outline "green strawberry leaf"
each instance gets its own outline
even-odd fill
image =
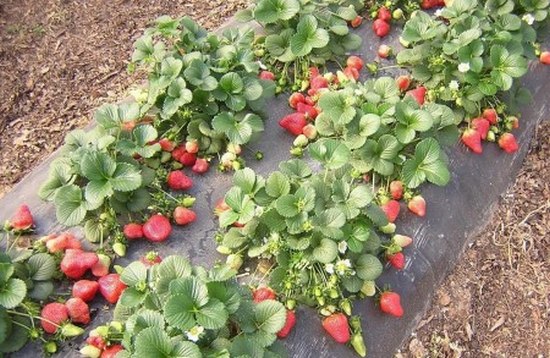
[[[327,169],[337,169],[348,163],[351,157],[351,153],[349,149],[345,144],[338,140],[332,139],[321,139],[307,147],[312,158],[322,163]]]
[[[319,244],[319,246],[315,247],[313,251],[313,258],[321,263],[329,263],[334,261],[338,255],[338,248],[336,242],[330,239],[322,239]]]
[[[55,195],[54,200],[56,208],[56,215],[57,219],[62,225],[69,226],[75,226],[81,223],[86,215],[89,205],[83,198],[83,194],[81,188],[73,184],[58,189]]]
[[[360,256],[356,263],[355,267],[357,275],[360,279],[365,280],[373,281],[378,278],[381,274],[383,270],[383,266],[379,259],[375,256],[369,254],[365,254]]]
[[[274,300],[266,300],[259,303],[255,306],[254,313],[254,321],[256,326],[258,330],[268,333],[272,333],[274,334],[278,332],[282,329],[285,324],[286,320],[286,310],[282,303]]]
[[[271,174],[267,180],[265,189],[268,195],[274,198],[277,198],[287,194],[290,192],[290,183],[287,177],[283,173],[276,171]]]
[[[254,18],[259,22],[265,24],[273,23],[282,20],[289,20],[295,16],[300,10],[300,5],[299,1],[295,0],[260,0],[257,5],[254,9]]]
[[[24,281],[15,278],[11,278],[5,283],[0,287],[0,306],[5,308],[10,309],[17,307],[23,300],[27,293],[27,287]]]
[[[142,262],[137,261],[130,264],[125,268],[120,277],[121,281],[128,286],[136,286],[137,284],[145,282],[147,279],[147,269]]]
[[[27,264],[29,268],[29,273],[31,278],[36,281],[43,281],[50,280],[53,276],[56,270],[56,264],[54,258],[50,255],[46,253],[39,253],[33,255],[28,259]]]
[[[311,15],[305,15],[300,20],[296,28],[297,32],[291,37],[291,49],[293,54],[298,57],[302,57],[308,55],[315,48],[320,48],[325,47],[328,43],[330,38],[328,33],[326,30],[318,28],[318,23],[316,18]]]

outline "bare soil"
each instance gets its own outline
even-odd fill
[[[135,79],[125,72],[133,43],[152,20],[161,15],[191,16],[207,28],[216,28],[237,10],[245,5],[246,0],[175,1],[165,0],[3,0],[0,4],[0,139],[0,197],[60,145],[65,134],[72,129],[86,125],[90,120],[93,109],[105,101],[121,98]],[[541,125],[522,170],[514,186],[502,198],[501,205],[484,233],[477,238],[463,256],[462,260],[437,293],[431,308],[409,342],[397,356],[404,357],[550,357],[550,267],[548,258],[550,251],[550,122]]]
[[[183,1],[157,0],[1,0],[0,5],[0,104],[0,197],[45,157],[59,147],[65,134],[72,129],[85,126],[90,120],[93,109],[108,100],[122,97],[125,91],[135,79],[126,73],[126,69],[134,41],[142,34],[144,28],[160,15],[190,16],[209,29],[218,27],[238,9],[243,8],[247,0],[187,0]]]

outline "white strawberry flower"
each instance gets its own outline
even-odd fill
[[[338,251],[342,254],[344,254],[347,250],[348,246],[346,241],[342,241],[338,243]]]
[[[443,11],[441,10],[443,9],[439,9],[435,11],[434,15],[435,17],[439,17],[441,16]]]
[[[341,275],[345,275],[350,268],[352,267],[351,262],[349,259],[344,259],[346,260],[340,260],[336,262],[335,267],[337,274]]]
[[[462,73],[465,73],[469,71],[470,69],[470,64],[468,63],[460,63],[458,66],[458,71]]]
[[[534,23],[535,19],[533,15],[528,13],[529,14],[525,14],[522,18],[522,20],[526,22],[528,25],[532,25]]]
[[[458,81],[454,80],[452,80],[449,84],[449,88],[452,90],[457,90],[459,89],[459,85]]]
[[[188,339],[193,342],[197,342],[199,340],[200,336],[204,331],[204,327],[197,325],[193,327],[188,331],[185,331],[185,333]]]
[[[330,274],[334,274],[334,264],[330,263],[325,265],[325,271]]]

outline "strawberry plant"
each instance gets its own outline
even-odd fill
[[[138,260],[126,266],[119,279],[129,287],[122,294],[115,310],[115,320],[122,322],[96,328],[88,340],[88,344],[80,351],[86,356],[91,356],[87,352],[96,352],[92,347],[122,346],[123,350],[117,357],[182,356],[190,357],[213,356],[262,356],[268,353],[272,356],[279,356],[283,354],[276,341],[276,335],[285,325],[287,312],[280,302],[270,299],[257,303],[253,302],[249,291],[238,285],[234,278],[235,272],[226,266],[220,266],[208,271],[201,267],[194,267],[182,256],[170,256],[158,263],[148,267]],[[103,345],[98,345],[97,340],[91,337],[100,337]]]
[[[2,240],[2,246],[6,249],[0,255],[0,352],[7,354],[19,351],[29,340],[40,341],[43,345],[45,352],[54,353],[57,349],[56,340],[64,339],[83,334],[83,329],[70,323],[68,314],[64,305],[59,303],[63,308],[63,313],[52,306],[44,311],[47,305],[41,310],[40,303],[46,301],[54,292],[54,279],[60,278],[57,271],[57,260],[54,255],[44,252],[39,245],[35,247],[27,247],[29,243],[18,235],[12,242],[7,234]],[[44,333],[56,334],[50,337]]]
[[[513,12],[515,5],[511,2],[488,1],[484,6],[475,0],[458,0],[438,13],[439,17],[432,17],[426,13],[419,12],[406,23],[401,37],[402,43],[411,47],[400,52],[397,57],[398,63],[411,67],[413,78],[421,83],[429,89],[428,96],[432,101],[437,99],[447,102],[451,102],[467,115],[475,116],[485,107],[497,108],[501,114],[506,109],[500,94],[512,89],[515,79],[524,75],[527,71],[527,58],[532,56],[534,49],[532,44],[536,39],[536,33],[532,26]],[[521,90],[519,97],[526,97],[525,90]]]
[[[388,250],[395,254],[403,249],[380,230],[388,225],[387,217],[375,202],[375,192],[358,177],[352,177],[351,152],[343,143],[328,139],[312,144],[309,148],[309,154],[322,164],[323,171],[315,173],[305,161],[295,159],[281,163],[278,171],[274,172],[266,179],[247,168],[234,173],[234,186],[227,192],[223,202],[228,206],[219,212],[221,232],[218,238],[218,251],[228,255],[228,263],[243,255],[255,261],[260,273],[269,277],[269,283],[291,311],[299,303],[316,307],[322,316],[329,316],[339,311],[351,316],[352,299],[356,297],[373,296],[376,292],[375,281],[382,272],[383,265],[379,257]],[[360,325],[351,330],[355,337],[360,331]]]
[[[358,49],[361,43],[361,38],[357,35],[350,32],[351,22],[358,17],[357,11],[363,8],[362,2],[355,0],[320,1],[278,0],[256,0],[252,6],[238,14],[237,18],[242,21],[256,20],[265,29],[265,35],[260,36],[256,41],[255,53],[266,66],[274,73],[280,74],[277,80],[279,93],[288,86],[295,90],[306,86],[308,73],[310,65],[323,65],[328,61],[333,61],[351,51]]]
[[[141,115],[148,114],[154,118],[155,126],[164,138],[185,140],[199,147],[191,152],[206,156],[211,156],[226,151],[229,145],[240,145],[248,143],[255,135],[263,130],[263,122],[257,113],[261,110],[265,99],[273,94],[273,82],[259,78],[259,67],[253,52],[254,32],[248,28],[227,30],[221,35],[209,33],[189,18],[176,19],[161,17],[156,22],[156,26],[146,30],[144,36],[137,40],[132,58],[132,66],[144,69],[148,75],[148,84],[138,93]]]
[[[416,188],[426,181],[439,185],[445,185],[450,178],[444,154],[439,143],[453,144],[457,137],[457,117],[448,106],[432,103],[421,106],[409,95],[403,98],[396,81],[388,77],[383,77],[361,83],[350,81],[340,73],[341,83],[333,86],[321,93],[316,104],[320,112],[315,121],[316,133],[321,137],[329,137],[334,139],[323,139],[310,145],[310,154],[316,159],[326,163],[324,156],[336,147],[346,148],[340,151],[347,154],[343,161],[349,162],[355,171],[379,178],[382,183],[399,177],[408,188]]]

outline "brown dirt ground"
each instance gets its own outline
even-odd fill
[[[3,0],[0,4],[0,135],[0,197],[46,156],[58,147],[67,131],[87,124],[94,108],[109,99],[120,98],[134,80],[125,70],[133,42],[152,19],[165,14],[176,16],[187,14],[208,28],[216,28],[236,10],[245,5],[246,0],[177,1],[163,0],[53,0],[37,2],[33,0]],[[464,255],[462,261],[445,281],[416,333],[398,357],[550,357],[550,268],[547,261],[550,253],[550,159],[550,122],[540,126],[530,153],[514,186],[505,194],[492,222],[484,233],[478,237]]]
[[[87,124],[95,107],[109,99],[120,98],[134,80],[125,70],[135,41],[150,22],[161,15],[181,16],[185,14],[193,18],[207,28],[216,28],[238,9],[244,7],[246,0],[186,0],[180,1],[160,0],[1,0],[0,6],[0,106],[0,197],[45,157],[59,147],[67,131]]]

